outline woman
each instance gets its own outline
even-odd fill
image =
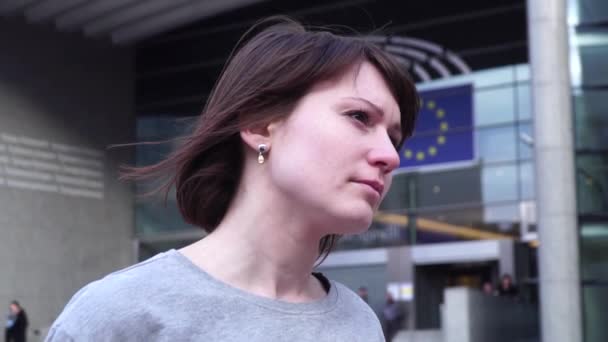
[[[404,312],[401,306],[398,302],[394,300],[393,296],[388,292],[386,295],[386,302],[382,312],[382,316],[384,327],[384,334],[387,341],[392,341],[395,336],[402,327],[404,319]]]
[[[317,261],[328,253],[339,235],[360,233],[368,229],[376,209],[391,184],[391,171],[399,165],[398,147],[412,132],[419,101],[415,88],[400,65],[378,47],[360,38],[340,37],[327,32],[309,32],[299,24],[284,18],[276,18],[257,25],[242,39],[242,47],[237,47],[219,79],[193,132],[175,152],[159,164],[129,171],[126,176],[135,180],[168,176],[161,190],[166,193],[175,185],[177,203],[185,220],[210,232],[207,237],[178,251],[173,250],[94,282],[75,295],[53,326],[46,341],[81,340],[187,341],[384,341],[382,329],[373,311],[354,293],[342,285],[312,271]]]
[[[26,342],[27,338],[27,334],[28,320],[26,312],[16,300],[15,300],[10,303],[9,310],[9,314],[7,320],[5,331],[5,342]]]

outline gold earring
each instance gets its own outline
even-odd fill
[[[267,145],[263,144],[259,144],[258,147],[258,151],[259,153],[258,158],[258,162],[259,164],[263,164],[265,161],[265,159],[263,155],[265,153],[268,151]]]

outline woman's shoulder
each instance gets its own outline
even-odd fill
[[[380,341],[384,340],[381,324],[377,316],[370,306],[364,301],[351,289],[339,282],[332,280],[331,283],[332,288],[336,291],[339,298],[336,312],[333,313],[334,317],[344,324],[348,325],[348,331],[365,340],[372,341]]]
[[[147,295],[145,291],[156,291],[155,288],[169,286],[166,282],[174,282],[178,280],[173,276],[184,272],[176,259],[177,251],[172,250],[167,252],[161,253],[149,259],[117,271],[111,273],[100,279],[90,283],[77,292],[67,305],[66,308],[73,304],[84,302],[83,299],[103,301],[107,296],[111,296],[113,300],[107,304],[116,305],[124,302],[128,302],[135,298]],[[117,299],[122,299],[122,301],[117,301]]]
[[[340,306],[349,311],[360,315],[362,319],[369,319],[373,321],[379,322],[377,316],[371,307],[358,295],[352,290],[345,285],[341,283],[331,279],[332,288],[335,288],[338,293],[340,300]]]
[[[159,296],[172,288],[179,279],[180,270],[179,263],[174,260],[176,251],[168,251],[145,261],[109,274],[101,279],[88,284],[78,291],[70,300],[52,326],[47,341],[58,340],[87,331],[92,333],[111,330],[119,333],[122,328],[131,329],[129,322],[141,324],[140,319],[148,313],[147,307],[162,305],[161,301],[164,296]]]

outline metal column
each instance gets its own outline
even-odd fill
[[[573,121],[568,57],[569,53],[566,13],[566,0],[528,0],[528,25],[533,107],[534,109],[537,212],[540,245],[538,258],[539,274],[542,342],[582,342],[581,305],[581,289],[579,269],[578,233],[575,182],[575,171],[573,137]]]

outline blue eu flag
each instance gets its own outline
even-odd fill
[[[465,85],[429,91],[419,92],[422,100],[421,108],[413,137],[406,141],[400,152],[400,168],[409,168],[455,162],[468,161],[474,159],[473,134],[473,122],[472,85]]]

